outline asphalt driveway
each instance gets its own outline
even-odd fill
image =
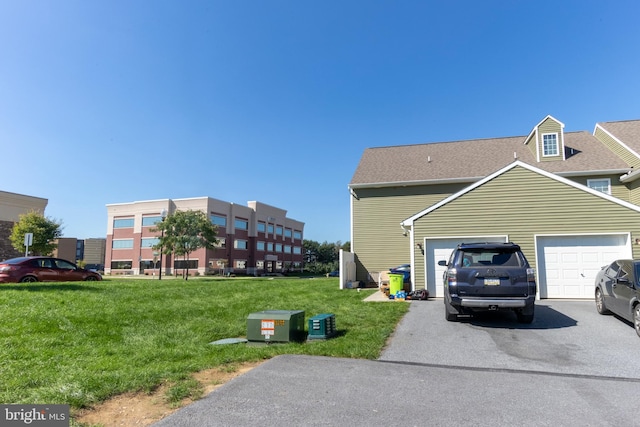
[[[445,322],[442,300],[412,301],[410,311],[401,322],[380,359],[376,361],[304,356],[279,356],[224,385],[201,400],[158,422],[155,426],[237,426],[328,425],[377,426],[529,425],[533,426],[614,425],[640,425],[636,415],[634,397],[640,393],[640,340],[630,325],[612,316],[599,316],[592,301],[540,301],[534,322],[529,325],[518,324],[511,313],[500,313],[457,323]]]

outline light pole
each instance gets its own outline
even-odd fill
[[[163,251],[163,247],[161,244],[160,251],[160,263],[159,276],[159,280],[163,279],[162,278],[162,261]],[[161,214],[161,220],[164,224],[164,221],[167,215],[167,211],[166,209],[162,209]],[[161,243],[164,236],[164,228],[161,228]]]

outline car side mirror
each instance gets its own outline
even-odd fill
[[[447,261],[445,260],[440,260],[439,262],[438,260],[438,265],[441,266],[447,266]]]

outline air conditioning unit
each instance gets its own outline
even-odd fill
[[[322,339],[327,339],[335,336],[337,332],[334,314],[321,314],[311,317],[308,321],[308,333],[307,340]]]
[[[280,342],[303,341],[305,336],[304,326],[305,312],[302,310],[268,310],[249,314],[247,321],[247,340],[250,342],[259,342],[263,343]]]

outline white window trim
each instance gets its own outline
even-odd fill
[[[543,133],[541,136],[541,153],[543,157],[555,157],[560,155],[560,145],[559,134],[556,132],[553,132],[549,133]],[[555,135],[556,146],[556,150],[555,154],[545,154],[545,152],[544,137],[548,135]]]
[[[591,186],[591,184],[597,181],[606,181],[607,183],[607,191],[603,193],[610,195],[611,195],[611,179],[609,178],[600,178],[594,179],[596,178],[592,179],[588,179],[587,182],[587,187],[600,191],[595,188]]]

